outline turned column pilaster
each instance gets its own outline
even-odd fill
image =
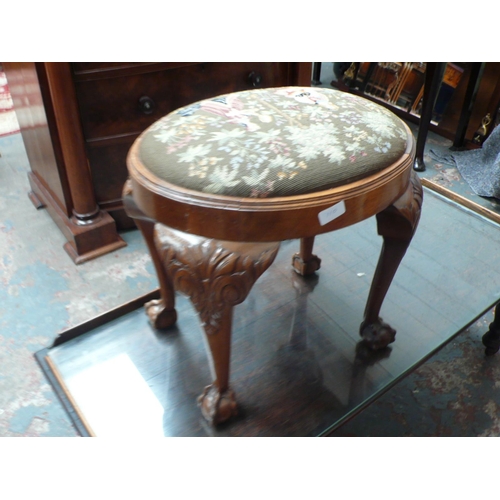
[[[81,122],[77,102],[76,94],[72,80],[70,66],[66,63],[45,63],[44,67],[47,75],[47,79],[52,100],[53,111],[57,125],[61,151],[63,156],[73,207],[72,211],[77,224],[88,224],[98,217],[100,211],[95,198],[90,169],[87,158],[83,133],[80,127],[74,125]]]

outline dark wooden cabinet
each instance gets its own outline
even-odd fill
[[[152,123],[174,109],[198,100],[225,93],[253,88],[311,84],[312,63],[100,63],[4,63],[5,68],[23,138],[31,167],[29,178],[32,191],[29,196],[38,208],[45,206],[66,237],[65,249],[77,264],[126,245],[117,231],[134,227],[134,223],[125,215],[121,198],[122,188],[127,176],[126,155],[135,138]]]
[[[451,139],[457,147],[476,147],[472,142],[476,131],[481,125],[484,118],[489,114],[492,119],[498,118],[497,113],[500,103],[500,62],[478,63],[456,62],[447,64],[443,79],[443,84],[439,89],[430,129],[442,136]],[[422,97],[426,63],[401,63],[354,63],[350,78],[333,81],[332,84],[342,90],[354,93],[383,104],[404,119],[418,123],[420,119],[420,108]],[[492,131],[492,124],[487,132]],[[465,116],[466,120],[462,123]]]

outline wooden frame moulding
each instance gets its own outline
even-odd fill
[[[145,303],[160,298],[159,288],[123,304],[102,314],[88,320],[58,334],[51,346],[43,349],[35,353],[35,358],[47,379],[52,386],[63,406],[67,412],[78,432],[84,437],[91,437],[95,436],[93,430],[75,401],[65,383],[63,378],[58,369],[50,357],[50,351],[51,349],[93,330],[144,306]]]
[[[423,177],[421,177],[420,180],[423,186],[462,206],[500,225],[500,214],[480,205],[469,199]]]

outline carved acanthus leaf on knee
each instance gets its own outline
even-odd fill
[[[416,229],[420,217],[423,200],[423,191],[421,183],[416,172],[411,172],[410,182],[408,188],[404,195],[395,202],[394,205],[399,211],[410,223],[413,229]]]
[[[279,247],[274,246],[265,250],[256,258],[225,249],[218,240],[205,240],[199,245],[191,246],[188,250],[171,245],[165,245],[162,250],[162,260],[176,290],[188,296],[199,313],[202,324],[207,334],[214,334],[218,330],[223,310],[228,307],[232,307],[244,301],[253,285],[258,278],[272,263]]]

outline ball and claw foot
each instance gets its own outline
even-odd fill
[[[145,310],[151,324],[155,329],[166,329],[175,324],[177,320],[177,314],[175,309],[166,309],[161,299],[156,300],[152,300],[144,304]]]
[[[500,338],[499,333],[491,330],[491,324],[490,326],[490,330],[483,335],[482,340],[483,345],[486,347],[485,351],[485,355],[491,356],[497,353],[500,349]]]
[[[229,389],[225,391],[221,394],[215,385],[212,385],[205,387],[203,394],[198,397],[198,404],[204,417],[210,424],[215,425],[225,422],[237,414],[237,405],[234,393]]]
[[[371,323],[363,322],[360,327],[360,334],[366,344],[370,349],[375,350],[383,349],[391,343],[395,341],[396,331],[389,325],[383,322],[380,317],[377,322]]]
[[[292,261],[292,265],[295,271],[302,276],[305,276],[313,274],[320,269],[321,261],[322,260],[315,255],[312,255],[310,259],[306,261],[303,260],[299,253],[293,255]]]

